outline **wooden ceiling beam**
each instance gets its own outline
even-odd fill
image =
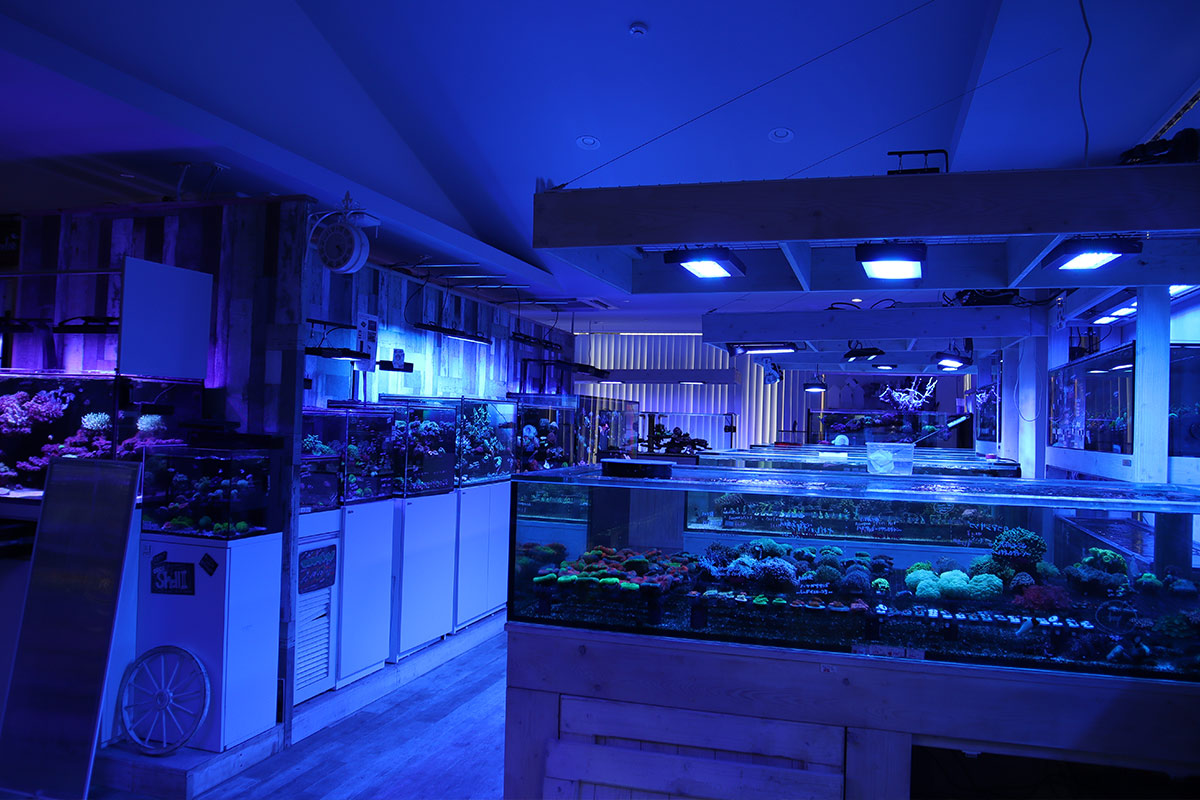
[[[919,238],[1177,230],[1200,229],[1200,163],[1054,170],[954,173],[560,190],[535,194],[533,245],[539,248],[850,239]]]

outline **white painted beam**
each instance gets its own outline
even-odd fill
[[[1200,238],[1151,239],[1143,241],[1143,253],[1136,255],[1126,256],[1094,270],[1064,270],[1037,268],[1030,271],[1020,282],[1020,288],[1101,287],[1116,287],[1194,283],[1197,278],[1197,265],[1200,261]],[[1200,194],[1200,184],[1195,190]],[[1199,215],[1196,224],[1200,224]]]
[[[800,341],[806,339],[853,339],[892,338],[898,333],[917,338],[940,338],[1045,336],[1045,313],[1035,314],[1032,309],[1009,306],[979,306],[975,307],[915,308],[898,308],[856,311],[835,310],[831,311],[757,313],[710,313],[701,318],[704,341],[716,344],[747,342]]]
[[[1133,451],[1133,480],[1140,482],[1166,483],[1168,474],[1168,430],[1170,338],[1170,300],[1168,286],[1142,287],[1138,292],[1138,313],[1135,319],[1136,331],[1134,366]]]
[[[806,242],[780,242],[779,246],[804,291],[809,291],[812,287],[811,273],[812,269],[812,249]]]

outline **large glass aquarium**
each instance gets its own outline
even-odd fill
[[[263,450],[231,450],[184,447],[151,447],[144,450],[142,530],[146,531],[225,539],[238,538],[272,532],[274,526],[269,518],[268,496],[271,461],[269,453]]]
[[[736,415],[732,413],[668,412],[644,411],[639,414],[639,450],[644,453],[670,455],[694,455],[713,449],[731,448],[736,431]]]
[[[837,447],[813,445],[758,446],[745,450],[712,451],[700,454],[699,465],[762,469],[784,469],[866,473],[868,469],[868,450],[864,447]],[[1014,461],[980,455],[970,450],[944,448],[914,449],[912,473],[919,475],[977,475],[997,477],[1020,477],[1020,464]]]
[[[305,409],[302,414],[302,431],[299,498],[300,513],[306,513],[333,510],[341,507],[343,475],[345,467],[347,432],[347,416],[345,412],[320,409]]]
[[[565,467],[583,463],[584,457],[576,452],[576,417],[579,409],[577,397],[569,395],[549,395],[509,394],[517,402],[517,426],[516,453],[517,471],[526,472]]]
[[[395,407],[393,421],[393,440],[395,444],[396,474],[402,478],[396,488],[397,492],[407,497],[451,492],[455,487],[457,460],[457,430],[458,398],[445,400],[433,399],[415,399],[403,403]]]
[[[394,466],[395,456],[393,451],[394,415],[390,410],[353,409],[348,412],[348,421],[345,458],[344,499],[347,504],[366,502],[392,496],[394,491]]]
[[[1133,453],[1134,346],[1130,344],[1082,359],[1049,371],[1049,445],[1070,449],[1127,454]]]
[[[1168,447],[1170,456],[1189,457],[1200,457],[1200,345],[1188,345],[1176,344],[1171,346],[1169,381],[1169,428]]]
[[[1200,600],[1191,566],[1193,517],[1200,512],[1200,491],[1180,487],[1079,481],[1061,482],[949,476],[898,476],[673,466],[671,478],[610,477],[591,467],[515,476],[509,619],[526,622],[906,658],[1200,681]],[[1094,534],[1096,518],[1110,538]]]
[[[638,440],[638,411],[639,405],[637,401],[587,396],[580,396],[576,430],[576,451],[585,463],[598,463],[602,458],[627,457],[636,453]]]
[[[962,441],[963,432],[973,430],[973,424],[950,425],[952,421],[968,415],[928,411],[904,412],[893,409],[881,410],[809,410],[808,415],[808,444],[831,443],[844,436],[848,445],[863,445],[869,441],[915,442],[920,448],[947,447],[954,448],[974,444],[969,441]]]
[[[458,437],[458,476],[460,486],[469,486],[503,480],[511,476],[516,462],[516,404],[511,401],[462,398],[460,407]]]

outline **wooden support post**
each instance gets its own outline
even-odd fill
[[[910,795],[912,738],[910,734],[868,729],[846,728],[845,786],[845,800],[905,800]]]
[[[1168,476],[1168,437],[1170,334],[1170,300],[1168,286],[1148,286],[1139,288],[1135,335],[1133,433],[1133,480],[1138,482],[1166,483]]]
[[[509,800],[542,797],[548,747],[559,736],[559,695],[555,693],[522,689],[509,686],[507,690],[505,716],[504,799]]]

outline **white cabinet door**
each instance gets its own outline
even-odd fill
[[[507,603],[507,592],[509,572],[511,488],[511,481],[491,485],[491,498],[488,531],[487,607],[489,611],[499,608]]]
[[[452,631],[453,620],[457,509],[457,496],[453,493],[405,499],[401,563],[399,652],[404,653],[435,640]]]
[[[340,587],[341,592],[338,685],[380,668],[389,652],[393,531],[393,500],[387,500],[352,505],[345,508],[345,524],[341,564]]]

